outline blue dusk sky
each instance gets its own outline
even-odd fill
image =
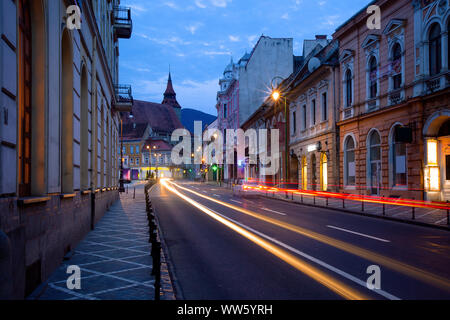
[[[326,34],[330,37],[336,28],[368,4],[368,0],[231,0],[123,0],[120,5],[132,7],[133,33],[131,40],[120,40],[120,82],[124,84],[132,84],[135,99],[157,102],[162,102],[170,64],[174,86],[178,100],[182,107],[195,109],[216,115],[215,103],[219,80],[232,55],[234,61],[239,60],[246,52],[250,52],[260,36],[281,37],[294,38],[294,55],[301,55],[303,39],[314,39],[316,34]]]

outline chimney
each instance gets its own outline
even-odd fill
[[[327,35],[316,35],[316,40],[326,40],[327,39]]]

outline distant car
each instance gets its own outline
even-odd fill
[[[249,181],[241,180],[240,180],[233,190],[236,195],[248,197],[246,196],[257,196],[261,195],[261,192],[260,187],[257,181],[247,180]]]

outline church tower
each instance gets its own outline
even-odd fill
[[[180,120],[181,122],[181,107],[177,101],[176,96],[176,94],[174,90],[171,77],[171,73],[169,71],[169,76],[166,90],[164,94],[164,98],[162,102],[163,105],[167,105],[172,107],[175,112]]]

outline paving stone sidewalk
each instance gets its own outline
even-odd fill
[[[96,226],[78,246],[69,260],[64,262],[54,273],[41,289],[34,293],[32,299],[47,300],[154,300],[154,278],[151,274],[152,268],[151,247],[148,241],[149,237],[143,184],[137,184],[136,189],[136,199],[133,199],[133,187],[129,187],[129,193],[122,194],[119,201],[114,204]],[[66,283],[68,278],[67,267],[73,265],[79,266],[81,270],[81,290],[69,290]]]

